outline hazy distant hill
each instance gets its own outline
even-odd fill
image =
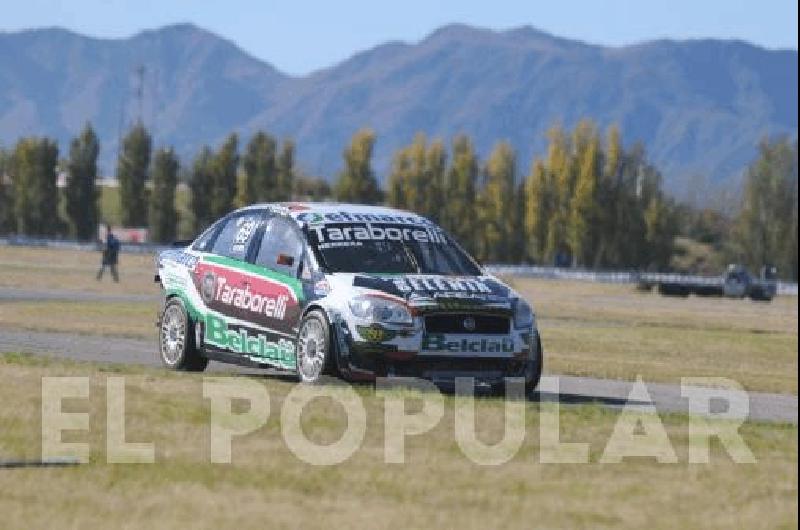
[[[603,123],[619,122],[627,142],[641,140],[668,177],[671,189],[681,192],[689,175],[704,174],[717,181],[735,178],[754,153],[754,145],[763,134],[797,133],[798,52],[766,50],[740,41],[656,41],[628,47],[608,48],[562,39],[527,27],[503,32],[453,25],[441,28],[417,44],[388,43],[356,55],[338,65],[298,78],[287,76],[216,35],[190,25],[178,25],[141,33],[124,40],[91,39],[58,28],[0,34],[0,142],[8,146],[21,135],[45,134],[57,137],[66,153],[68,138],[89,119],[97,126],[103,141],[103,170],[112,171],[120,125],[139,115],[137,65],[145,65],[141,114],[159,143],[172,143],[183,156],[190,156],[204,143],[217,143],[232,129],[247,135],[259,128],[297,139],[301,166],[332,178],[339,167],[342,147],[357,127],[370,126],[378,132],[376,164],[381,173],[387,169],[392,151],[419,131],[448,138],[458,131],[471,134],[484,154],[496,139],[509,138],[519,151],[523,173],[532,155],[543,151],[544,131],[557,120],[569,126],[584,115]]]

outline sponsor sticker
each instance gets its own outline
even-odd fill
[[[250,331],[246,328],[230,329],[224,318],[211,314],[207,314],[205,319],[206,325],[205,341],[213,346],[245,355],[258,361],[274,364],[287,368],[294,368],[296,361],[295,345],[292,341],[282,338],[275,342],[263,334]]]
[[[513,356],[514,350],[514,342],[512,338],[506,336],[490,337],[449,337],[444,334],[431,333],[424,335],[421,350],[426,353],[445,354],[463,354],[467,355],[476,354],[499,357]]]
[[[236,220],[237,226],[237,231],[232,242],[231,250],[236,253],[243,253],[258,224],[259,218],[256,216],[249,216],[245,217],[241,217]]]
[[[447,244],[447,240],[442,230],[436,227],[419,225],[414,226],[364,223],[357,224],[331,225],[327,224],[309,227],[316,237],[320,248],[327,246],[352,246],[369,241],[404,241],[422,243]]]
[[[420,216],[408,214],[404,215],[399,213],[395,214],[375,213],[353,213],[344,211],[323,213],[317,212],[303,212],[297,215],[296,219],[301,222],[311,225],[326,223],[387,223],[428,226],[434,226],[432,222],[425,218]]]
[[[181,250],[168,250],[162,252],[159,256],[160,260],[167,260],[183,266],[190,271],[194,270],[198,262],[198,257]]]
[[[480,293],[487,294],[492,293],[492,290],[483,280],[475,278],[456,278],[436,276],[425,276],[405,275],[401,277],[392,278],[392,280],[399,291],[403,292],[424,291],[437,292],[435,291],[448,292]]]
[[[284,319],[289,298],[286,294],[270,295],[251,291],[250,283],[245,283],[243,287],[230,285],[226,277],[221,275],[217,275],[211,271],[207,271],[203,277],[202,284],[202,295],[207,304],[218,302],[227,306],[272,318],[280,320]]]
[[[216,311],[245,320],[266,323],[280,321],[286,324],[292,322],[292,317],[299,309],[295,294],[289,286],[271,279],[248,274],[224,267],[202,263],[197,266],[196,277],[197,288],[206,305]]]
[[[368,342],[379,343],[388,341],[396,336],[396,332],[385,328],[378,324],[372,324],[368,326],[357,325],[356,329],[359,335]]]

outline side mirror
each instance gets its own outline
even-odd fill
[[[291,267],[294,263],[294,257],[291,256],[286,254],[278,254],[277,260],[277,264],[283,266]]]

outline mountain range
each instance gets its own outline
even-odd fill
[[[668,189],[681,195],[695,178],[721,185],[736,183],[764,135],[797,135],[798,105],[798,55],[796,50],[770,50],[737,40],[654,41],[622,47],[606,47],[560,38],[530,27],[496,31],[455,24],[442,27],[417,43],[389,42],[356,54],[336,65],[299,77],[286,75],[222,37],[187,23],[142,32],[126,39],[96,39],[55,27],[0,34],[0,144],[9,147],[22,135],[47,135],[57,138],[65,155],[69,140],[88,120],[95,126],[102,141],[101,173],[113,174],[119,134],[138,117],[152,130],[156,144],[172,144],[187,163],[203,144],[216,145],[232,130],[246,138],[258,129],[296,140],[298,164],[307,172],[333,178],[341,165],[342,149],[357,129],[370,126],[377,134],[375,166],[381,179],[386,177],[394,150],[410,142],[417,131],[449,141],[455,133],[471,135],[484,157],[498,139],[510,140],[519,154],[520,173],[526,173],[532,156],[545,153],[545,131],[557,122],[569,128],[585,116],[604,126],[619,123],[625,142],[643,141],[651,158],[664,174]]]

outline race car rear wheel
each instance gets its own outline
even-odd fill
[[[318,310],[312,310],[302,320],[298,334],[297,355],[297,374],[301,382],[308,383],[314,383],[318,382],[323,373],[331,348],[330,331],[329,326],[324,314]]]
[[[196,347],[192,323],[183,303],[180,298],[175,297],[169,299],[165,305],[160,319],[159,334],[159,352],[162,363],[169,368],[182,371],[203,371],[208,363],[208,359],[200,354]]]

